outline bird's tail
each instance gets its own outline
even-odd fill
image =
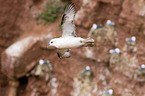
[[[88,38],[83,41],[81,42],[86,43],[82,46],[85,47],[93,47],[95,42],[94,43],[94,39],[90,38]]]

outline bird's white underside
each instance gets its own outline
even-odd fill
[[[54,41],[55,47],[59,49],[69,49],[81,47],[83,44],[84,46],[84,43],[80,41],[86,40],[80,37],[73,37],[69,36],[71,37],[67,37],[63,38],[65,37],[61,38],[62,37],[53,39]]]

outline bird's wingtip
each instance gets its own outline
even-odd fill
[[[74,9],[74,13],[76,11],[75,6],[76,5],[72,2],[69,2],[65,8],[65,12],[69,10]]]

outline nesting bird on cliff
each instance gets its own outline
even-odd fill
[[[72,3],[68,5],[67,6],[65,10],[64,14],[62,18],[61,24],[62,30],[62,36],[58,38],[53,38],[55,39],[50,40],[48,47],[50,46],[54,46],[54,47],[58,48],[58,53],[57,51],[58,57],[62,58],[66,58],[70,57],[70,54],[68,54],[69,50],[69,49],[76,48],[84,46],[93,46],[94,42],[94,40],[89,38],[85,39],[81,38],[82,37],[77,37],[75,33],[75,26],[73,20],[74,22],[75,12],[76,14],[75,8],[73,3]],[[62,51],[63,50],[65,51]],[[61,53],[62,52],[64,53]]]

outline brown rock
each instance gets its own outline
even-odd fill
[[[31,70],[29,69],[33,69],[32,68],[36,63],[36,61],[41,55],[42,50],[40,48],[42,42],[41,41],[38,37],[31,36],[27,36],[29,37],[26,37],[16,42],[6,49],[2,54],[1,62],[2,72],[7,76],[12,79],[15,79],[23,76],[29,71]]]

